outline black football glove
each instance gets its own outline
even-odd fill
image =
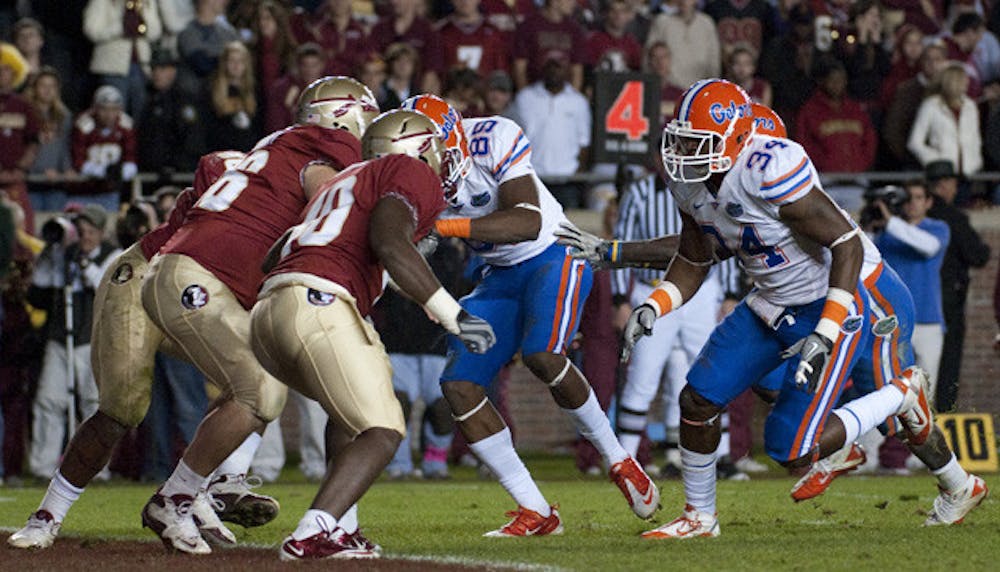
[[[782,357],[789,358],[799,354],[800,360],[795,375],[795,382],[800,388],[804,388],[813,394],[819,389],[820,381],[830,359],[834,343],[823,335],[813,332],[783,352]]]

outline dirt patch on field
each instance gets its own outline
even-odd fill
[[[145,572],[165,571],[176,572],[217,572],[233,570],[260,572],[266,571],[335,570],[347,572],[367,571],[384,572],[460,572],[497,568],[422,560],[409,560],[386,558],[367,560],[327,560],[311,562],[284,563],[279,561],[277,549],[239,548],[217,551],[207,556],[194,556],[168,553],[159,542],[147,542],[68,538],[59,538],[52,547],[41,551],[29,551],[10,548],[5,542],[10,533],[1,533],[0,538],[0,571],[50,571],[84,570],[100,572],[140,571]]]

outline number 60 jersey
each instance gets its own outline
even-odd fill
[[[830,259],[828,250],[821,245],[797,235],[780,219],[779,209],[802,198],[814,188],[823,191],[817,172],[802,147],[791,140],[756,135],[723,179],[716,195],[711,193],[705,183],[689,183],[671,182],[670,188],[681,210],[695,219],[719,253],[720,258],[736,255],[765,300],[779,306],[791,306],[809,303],[825,296],[828,288]],[[862,277],[870,273],[881,260],[878,250],[862,232],[865,255]]]

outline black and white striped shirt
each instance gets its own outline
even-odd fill
[[[641,178],[630,184],[621,197],[617,222],[614,232],[614,238],[624,241],[646,240],[681,232],[682,220],[672,194],[659,176],[654,173]],[[641,268],[627,268],[614,271],[612,278],[612,295],[628,297],[633,281],[638,281],[652,284],[663,278],[663,270]],[[740,281],[740,271],[735,258],[731,258],[715,266],[708,279],[720,280],[726,295],[741,298],[743,290]]]

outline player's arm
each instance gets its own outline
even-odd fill
[[[400,290],[413,300],[422,305],[445,329],[459,337],[472,352],[482,353],[489,349],[496,340],[489,323],[465,312],[454,298],[443,288],[425,260],[416,249],[413,242],[415,227],[413,212],[410,205],[398,198],[391,196],[383,196],[376,205],[371,216],[369,236],[369,242],[374,252]]]
[[[580,229],[569,222],[562,222],[554,233],[558,243],[573,248],[571,256],[578,259],[586,260],[597,268],[615,268],[636,267],[666,270],[678,247],[681,235],[666,235],[652,239],[635,241],[606,240]]]
[[[542,219],[538,196],[533,177],[529,174],[506,181],[500,185],[498,197],[499,205],[497,210],[485,216],[473,219],[465,218],[437,220],[436,227],[438,234],[498,244],[514,243],[537,239],[540,231]]]

